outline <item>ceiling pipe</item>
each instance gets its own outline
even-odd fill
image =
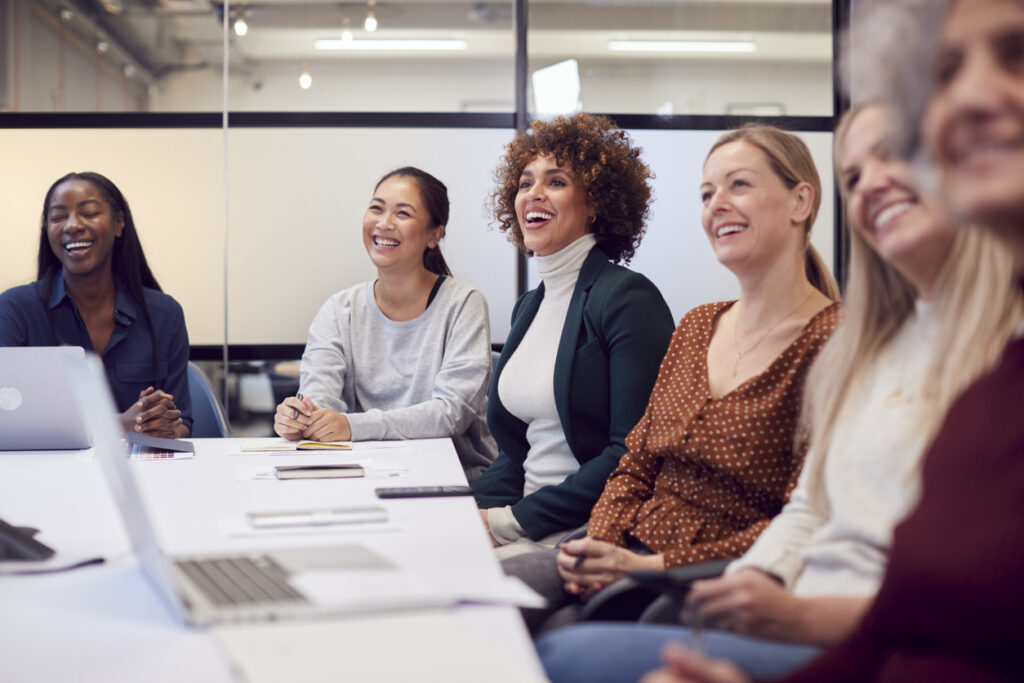
[[[108,62],[120,72],[124,73],[126,69],[132,72],[131,78],[148,87],[156,84],[156,78],[132,53],[113,38],[98,24],[73,0],[40,0],[40,4],[58,16],[66,16],[69,11],[72,17],[64,21],[65,26],[83,40],[85,46],[95,46],[101,42],[106,44],[107,48],[100,58]]]

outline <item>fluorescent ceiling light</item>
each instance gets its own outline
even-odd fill
[[[367,40],[318,39],[314,43],[315,49],[322,50],[382,51],[459,51],[467,49],[467,40],[447,40],[411,39],[407,40],[395,39]]]
[[[610,40],[607,48],[612,51],[629,52],[673,52],[696,53],[751,53],[757,50],[756,42],[750,41],[694,41],[690,40],[680,41],[658,40]]]

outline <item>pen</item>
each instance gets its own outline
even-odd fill
[[[586,558],[586,555],[581,553],[582,554],[578,555],[573,565],[573,570],[579,569],[583,562]],[[596,541],[601,541],[601,539],[597,537],[591,537]]]
[[[703,615],[698,607],[690,608],[690,617],[691,637],[690,646],[693,651],[703,656],[707,656],[704,635]]]
[[[298,418],[299,414],[299,409],[297,408],[296,407],[293,413],[293,420]],[[301,401],[303,398],[303,396],[301,392],[300,392],[296,394],[296,398]]]

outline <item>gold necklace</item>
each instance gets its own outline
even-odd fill
[[[740,350],[738,339],[738,325],[739,321],[738,314],[734,326],[734,344],[737,354],[732,374],[733,378],[737,377],[738,371],[738,366],[744,356],[752,351],[759,346],[770,333],[783,322],[791,317],[804,307],[814,294],[813,290],[801,303],[798,307],[776,322],[765,332],[760,336],[754,344],[745,350]]]

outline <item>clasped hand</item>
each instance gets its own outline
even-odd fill
[[[629,571],[646,570],[664,570],[664,555],[642,555],[604,541],[590,537],[564,542],[556,558],[559,573],[565,584],[566,591],[578,595],[590,595],[624,577]]]
[[[122,425],[126,431],[166,438],[182,438],[188,436],[188,430],[183,423],[180,412],[175,405],[172,395],[151,386],[140,392],[138,401],[134,403],[121,415]]]
[[[351,428],[346,416],[327,408],[320,408],[308,397],[301,398],[289,397],[277,406],[274,424],[275,432],[283,438],[294,441],[305,439],[328,442],[333,441],[346,441],[351,439]]]
[[[799,632],[801,609],[801,601],[784,588],[777,580],[760,570],[752,568],[745,568],[718,578],[694,582],[687,597],[687,609],[699,611],[705,625],[726,629],[742,634],[781,640],[798,640],[802,636]]]

